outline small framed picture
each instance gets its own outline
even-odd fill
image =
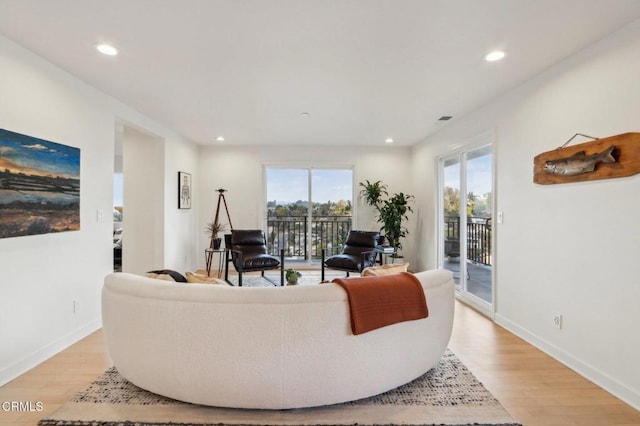
[[[178,209],[191,209],[192,189],[191,174],[183,172],[178,172]]]

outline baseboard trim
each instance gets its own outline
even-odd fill
[[[30,370],[46,360],[56,354],[101,328],[102,324],[100,320],[94,320],[60,338],[31,354],[12,364],[6,368],[0,371],[0,387]]]
[[[594,367],[578,359],[561,348],[520,326],[516,323],[501,315],[496,312],[495,319],[496,323],[544,352],[571,369],[636,409],[640,411],[640,393],[631,388],[605,373]]]

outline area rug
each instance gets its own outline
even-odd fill
[[[447,350],[439,364],[420,378],[400,387],[380,395],[347,403],[304,409],[280,410],[255,410],[218,408],[189,404],[166,398],[138,388],[120,376],[115,368],[109,369],[105,374],[82,391],[49,418],[40,421],[38,425],[75,426],[147,426],[155,425],[244,426],[302,425],[306,426],[353,425],[471,426],[520,426],[501,405],[467,369],[453,353]]]

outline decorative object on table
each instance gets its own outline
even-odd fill
[[[377,215],[377,221],[382,225],[380,229],[388,241],[390,246],[395,250],[394,256],[399,256],[399,252],[402,248],[401,239],[408,235],[408,230],[403,224],[403,220],[408,220],[408,215],[412,210],[410,203],[414,201],[415,196],[402,193],[395,193],[389,197],[387,190],[387,185],[382,183],[382,181],[371,182],[367,180],[358,184],[362,187],[360,194],[360,198],[367,204],[375,208]]]
[[[192,183],[191,174],[183,172],[178,172],[178,209],[191,209],[192,193]]]
[[[218,222],[209,222],[206,227],[206,231],[210,236],[211,246],[214,250],[218,250],[221,248],[222,238],[217,235],[226,229],[226,225]]]
[[[577,182],[630,176],[640,173],[640,133],[627,133],[600,139],[583,134],[577,133],[563,145],[554,150],[541,153],[534,158],[534,173],[533,182],[540,184],[551,184]],[[582,136],[595,140],[573,146],[567,146],[576,136]]]
[[[285,272],[285,278],[288,284],[291,285],[295,285],[297,284],[299,279],[302,275],[301,273],[291,268],[287,268]]]
[[[80,230],[80,149],[6,130],[0,128],[0,238],[4,238]],[[98,209],[97,219],[101,220],[104,213]]]

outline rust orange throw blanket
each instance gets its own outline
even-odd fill
[[[360,334],[389,325],[404,321],[414,320],[428,317],[428,310],[423,288],[419,281],[413,274],[406,272],[384,276],[369,276],[356,278],[334,279],[333,282],[338,284],[344,288],[348,296],[352,330],[354,335]]]

